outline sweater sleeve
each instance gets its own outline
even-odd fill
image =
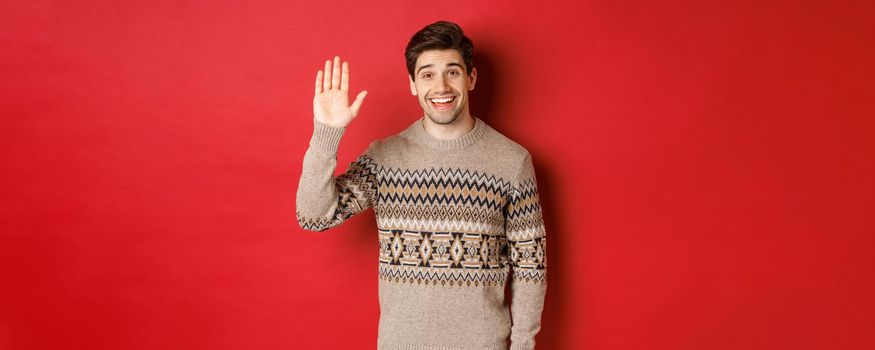
[[[535,349],[535,335],[539,332],[547,284],[546,273],[547,262],[546,257],[546,235],[531,156],[528,152],[514,181],[505,213],[505,228],[510,252],[511,278],[511,312],[512,316],[511,341],[511,350]]]
[[[346,128],[336,127],[314,120],[314,130],[307,150],[304,156],[303,165],[296,196],[296,214],[299,225],[304,229],[310,231],[324,231],[341,224],[351,217],[373,206],[376,194],[376,166],[371,154],[373,141],[358,158],[351,162],[345,172],[335,177],[336,158],[339,142]]]

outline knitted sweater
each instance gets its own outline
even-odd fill
[[[300,227],[310,231],[325,231],[369,208],[374,208],[379,246],[378,278],[380,314],[377,345],[379,350],[506,350],[509,335],[511,350],[534,349],[534,337],[539,332],[546,287],[546,237],[531,155],[525,148],[504,136],[475,116],[475,127],[464,135],[450,140],[433,138],[423,127],[424,116],[399,133],[370,143],[365,151],[340,175],[334,176],[338,144],[346,128],[334,127],[314,120],[314,131],[305,155],[296,200],[296,213]],[[510,283],[510,306],[505,299],[505,287]]]

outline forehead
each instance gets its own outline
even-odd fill
[[[430,64],[436,67],[441,68],[451,63],[456,63],[464,66],[464,63],[460,53],[454,49],[446,49],[442,50],[430,50],[424,51],[418,56],[416,64],[417,69],[422,66]]]

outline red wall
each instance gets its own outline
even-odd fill
[[[875,349],[875,219],[875,116],[873,8],[868,2],[736,1],[680,1],[664,2],[537,2],[420,3],[185,1],[5,1],[0,4],[0,149],[2,153],[2,240],[0,244],[0,349],[374,349],[377,331],[377,243],[372,210],[322,234],[303,231],[296,224],[294,198],[302,160],[312,128],[312,80],[326,59],[338,54],[352,63],[351,91],[370,90],[360,115],[350,127],[339,150],[339,173],[372,139],[396,133],[422,114],[407,85],[402,51],[412,33],[439,18],[458,22],[474,40],[480,76],[472,98],[472,113],[532,151],[550,236],[551,281],[538,349]]]

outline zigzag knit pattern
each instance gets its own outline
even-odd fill
[[[404,273],[388,268],[381,269],[380,277],[398,281],[429,284],[459,281],[476,283],[504,281],[493,273],[488,276],[470,269],[502,269],[506,274],[508,261],[513,268],[513,278],[527,282],[545,282],[546,255],[546,240],[540,218],[540,206],[536,185],[533,180],[524,181],[514,189],[509,182],[494,176],[463,169],[437,169],[415,170],[378,167],[372,157],[361,155],[349,165],[348,170],[337,178],[335,184],[338,196],[336,210],[328,218],[312,218],[298,215],[300,225],[308,230],[323,231],[339,224],[368,207],[374,206],[380,224],[381,263],[463,270],[435,273]],[[397,230],[391,227],[415,227],[424,231]],[[506,236],[497,230],[503,222]],[[438,229],[448,230],[442,233],[432,231]],[[447,228],[447,222],[455,225]],[[510,260],[502,259],[509,254]]]
[[[336,178],[335,185],[336,195],[336,208],[327,218],[311,217],[302,214],[300,210],[296,211],[299,225],[306,230],[315,231],[325,231],[332,227],[339,225],[354,215],[370,206],[376,190],[376,165],[372,158],[362,155],[351,163],[346,172]]]

